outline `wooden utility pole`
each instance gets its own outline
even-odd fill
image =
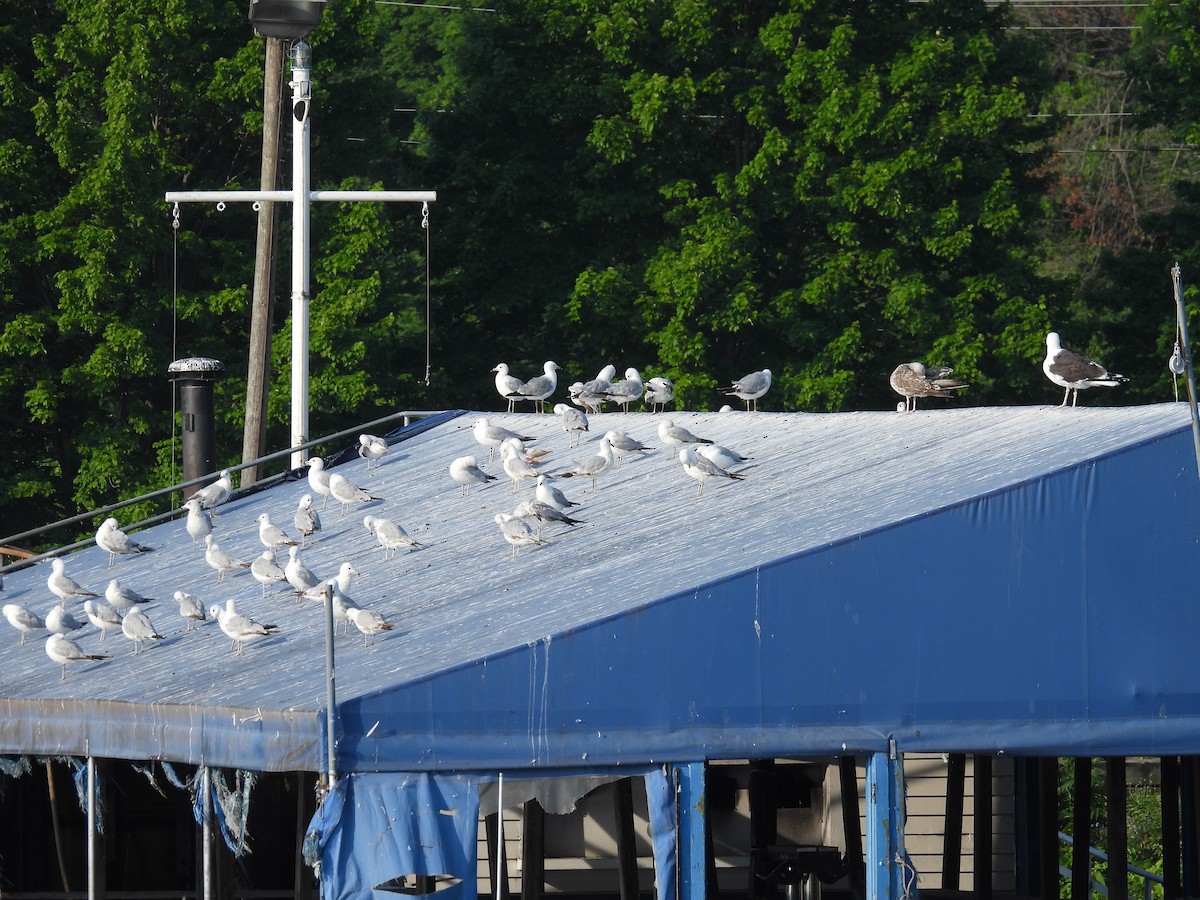
[[[277,204],[265,199],[258,207],[257,234],[242,460],[244,464],[264,455],[270,372],[271,327],[273,304],[275,245],[278,222]],[[264,78],[263,135],[260,187],[261,191],[274,191],[278,185],[281,100],[284,71],[284,42],[281,38],[267,37]],[[241,487],[252,484],[259,479],[259,466],[250,466],[241,471]]]

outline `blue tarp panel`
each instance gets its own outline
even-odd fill
[[[682,759],[701,749],[707,759],[882,751],[893,737],[900,752],[920,750],[1112,755],[1195,753],[1200,746],[1200,671],[1194,664],[1200,605],[1189,602],[1200,556],[1200,499],[1190,433],[1179,434],[774,563],[443,675],[349,701],[342,708],[341,766],[386,769],[390,760],[420,760],[420,767],[612,764],[629,758]]]

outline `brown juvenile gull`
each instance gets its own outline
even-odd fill
[[[946,378],[953,371],[948,367],[927,367],[919,362],[908,362],[900,365],[891,373],[889,381],[891,387],[904,398],[904,411],[914,411],[918,397],[950,398],[954,396],[952,391],[967,387],[965,382]]]

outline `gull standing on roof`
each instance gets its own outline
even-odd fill
[[[585,476],[591,479],[593,493],[596,489],[596,479],[613,468],[615,460],[612,447],[605,436],[600,442],[600,448],[597,454],[581,460],[568,472],[562,473],[561,477],[566,478],[578,476]]]
[[[194,491],[189,499],[196,499],[204,510],[214,510],[218,506],[228,501],[232,492],[231,472],[227,469],[221,471],[216,481]]]
[[[181,508],[188,510],[185,522],[186,531],[192,539],[192,543],[196,544],[214,530],[211,517],[201,504],[200,500],[193,496],[186,501]]]
[[[272,624],[261,624],[248,617],[237,612],[231,599],[223,609],[218,603],[210,606],[209,613],[218,623],[222,631],[231,639],[236,655],[243,655],[245,643],[276,633],[279,626]]]
[[[626,369],[624,379],[613,383],[603,394],[604,398],[621,406],[623,412],[627,412],[629,404],[639,399],[643,392],[643,382],[639,372],[636,368],[631,367]]]
[[[330,490],[329,486],[330,474],[325,468],[324,460],[320,457],[315,456],[308,459],[308,466],[307,479],[312,492],[323,497],[322,510],[327,506],[330,496]]]
[[[491,371],[497,373],[495,377],[495,386],[501,397],[507,400],[507,412],[512,413],[515,407],[516,398],[513,396],[525,385],[522,380],[510,374],[509,366],[503,362],[496,365]]]
[[[646,383],[644,398],[645,403],[651,407],[651,412],[665,411],[665,406],[674,400],[674,388],[672,380],[662,377],[652,377]]]
[[[312,495],[306,493],[300,499],[293,517],[293,523],[299,533],[305,538],[309,538],[322,528],[319,515],[312,507],[313,500]]]
[[[569,437],[571,448],[577,446],[579,439],[583,433],[589,431],[589,423],[585,413],[564,403],[554,404],[553,411],[559,418],[560,424]]]
[[[96,532],[95,541],[98,546],[109,553],[109,567],[113,566],[118,555],[131,555],[150,551],[154,548],[139,543],[119,529],[116,518],[109,517],[105,520]]]
[[[967,387],[967,383],[947,378],[954,371],[948,367],[927,367],[918,361],[900,364],[890,375],[889,382],[892,389],[905,398],[904,403],[905,412],[916,410],[917,398],[922,397],[949,398],[954,396],[952,391]]]
[[[59,597],[60,605],[65,605],[66,599],[81,597],[98,597],[99,595],[85,589],[69,576],[65,574],[65,563],[63,559],[55,557],[51,562],[52,571],[47,580],[47,586],[52,593]]]
[[[511,558],[516,558],[519,552],[520,547],[541,545],[547,543],[537,536],[534,531],[526,521],[516,516],[506,513],[499,513],[494,516],[494,520],[499,527],[504,538],[511,545]]]
[[[744,479],[744,475],[728,471],[702,456],[694,449],[690,447],[685,447],[679,450],[678,457],[686,474],[698,481],[699,485],[696,496],[701,497],[705,479],[715,477],[724,477],[733,480]]]
[[[47,629],[45,621],[23,605],[12,603],[7,603],[0,609],[11,626],[21,633],[20,645],[24,644],[28,633]]]
[[[714,444],[703,444],[696,447],[698,453],[721,468],[727,470],[731,469],[735,466],[748,461],[749,459],[728,448]]]
[[[62,635],[66,635],[82,628],[83,624],[61,606],[54,606],[45,618],[45,625],[49,631]]]
[[[582,505],[570,500],[557,488],[548,483],[545,476],[538,475],[535,499],[552,506],[565,513],[571,507]]]
[[[644,454],[652,449],[633,438],[623,431],[611,430],[605,434],[605,438],[613,449],[616,460],[616,465],[619,469],[625,457]]]
[[[485,417],[476,420],[473,425],[473,434],[476,441],[480,444],[489,448],[489,463],[493,458],[495,451],[508,439],[515,438],[523,442],[533,442],[537,438],[518,434],[501,426],[493,425]]]
[[[666,419],[659,424],[658,431],[659,436],[662,441],[677,449],[692,444],[708,444],[713,443],[710,439],[699,437],[681,426],[675,426],[672,420]]]
[[[590,413],[600,413],[605,399],[604,394],[612,387],[612,380],[616,374],[616,368],[612,365],[605,365],[595,378],[586,382],[579,382],[572,384],[568,390],[568,396],[572,403]]]
[[[262,596],[265,597],[268,586],[286,581],[286,573],[283,567],[279,566],[275,549],[267,549],[251,563],[251,574],[262,587]]]
[[[342,505],[342,516],[345,516],[351,503],[364,503],[380,501],[382,498],[374,496],[360,487],[338,472],[330,474],[329,482],[330,496]]]
[[[359,442],[358,453],[360,457],[366,460],[366,469],[371,470],[373,462],[377,467],[379,461],[386,453],[388,449],[388,444],[383,438],[368,434],[359,434]]]
[[[264,548],[271,549],[295,545],[299,543],[292,539],[278,526],[271,522],[269,513],[263,511],[256,519],[259,526],[258,536]]]
[[[517,447],[510,439],[504,442],[500,448],[500,453],[504,470],[512,480],[513,490],[517,489],[522,479],[527,478],[537,478],[539,473],[535,467],[528,462],[520,453]]]
[[[221,583],[227,574],[250,568],[251,563],[237,559],[220,547],[214,536],[210,534],[205,539],[206,548],[205,559],[209,566],[218,573],[217,583]]]
[[[769,390],[772,380],[772,374],[770,369],[764,369],[760,371],[751,373],[733,382],[730,387],[724,389],[725,395],[736,396],[745,401],[747,405],[747,411],[751,411],[751,404],[753,404],[753,410],[757,412],[757,401]]]
[[[557,388],[557,372],[560,367],[554,361],[546,361],[544,365],[544,370],[543,374],[530,379],[509,395],[510,399],[521,401],[526,400],[534,402],[537,412],[544,412],[545,400],[552,396]]]
[[[475,456],[471,455],[455,459],[450,465],[449,472],[452,479],[461,486],[461,496],[467,496],[472,486],[496,480],[496,476],[488,474],[479,467]]]
[[[1065,407],[1069,398],[1072,406],[1076,405],[1079,391],[1097,386],[1114,387],[1130,380],[1125,376],[1109,372],[1100,364],[1075,352],[1062,348],[1059,333],[1050,331],[1046,338],[1047,353],[1042,365],[1044,373],[1054,383],[1066,389],[1061,407]]]
[[[180,615],[185,621],[185,631],[191,631],[199,623],[206,622],[206,616],[204,606],[198,598],[188,593],[181,591],[175,591],[173,596],[178,605]]]
[[[84,602],[84,610],[90,623],[101,631],[101,641],[103,641],[108,631],[120,629],[122,620],[116,609],[104,602],[88,600]]]
[[[79,645],[60,634],[54,633],[47,638],[45,649],[48,656],[55,662],[61,664],[60,680],[64,680],[68,663],[87,660],[98,661],[107,659],[107,655],[99,654],[91,654],[84,651]]]
[[[536,536],[540,539],[542,526],[551,523],[558,523],[572,526],[583,524],[582,521],[569,516],[553,505],[536,499],[524,501],[518,505],[513,514],[519,518],[536,522]]]
[[[373,534],[378,542],[384,548],[384,561],[393,558],[397,549],[404,547],[416,549],[423,545],[411,538],[403,528],[389,519],[367,515],[364,519],[364,526],[369,533]]]
[[[393,625],[385,620],[381,615],[373,611],[349,606],[346,610],[347,620],[352,623],[364,636],[364,646],[368,646],[372,636],[387,631],[393,630]]]
[[[300,547],[290,547],[289,552],[289,560],[284,569],[286,579],[296,593],[301,594],[320,584],[321,580],[306,566],[300,558]]]
[[[129,610],[122,619],[122,633],[134,643],[134,655],[140,654],[143,643],[147,640],[162,640],[163,636],[157,633],[148,617],[145,613],[136,607]]]
[[[133,589],[122,586],[116,578],[109,581],[105,594],[105,598],[110,605],[121,613],[126,613],[137,606],[154,602],[156,598],[149,598],[142,595]]]

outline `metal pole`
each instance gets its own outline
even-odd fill
[[[337,776],[335,746],[335,708],[336,700],[335,679],[334,644],[333,587],[328,582],[325,587],[326,670],[327,688],[327,758],[328,780],[327,790],[332,791],[335,785]]]
[[[87,836],[88,900],[97,900],[96,865],[96,837],[97,831],[95,761],[89,754],[87,761]]]
[[[292,304],[292,376],[291,405],[292,447],[299,447],[308,441],[308,399],[309,371],[308,366],[310,265],[309,244],[310,209],[310,142],[311,84],[310,80],[311,48],[303,41],[297,41],[292,48],[293,179]],[[297,450],[292,454],[291,465],[294,470],[305,464],[303,451]]]
[[[203,900],[213,900],[214,893],[213,884],[212,857],[212,804],[209,767],[203,766],[201,770],[202,810],[202,894]]]
[[[1197,459],[1198,473],[1200,473],[1200,413],[1197,406],[1197,396],[1194,370],[1189,340],[1186,308],[1184,302],[1180,266],[1177,261],[1171,271],[1174,295],[1176,302],[1178,323],[1182,355],[1185,365],[1194,444]]]

